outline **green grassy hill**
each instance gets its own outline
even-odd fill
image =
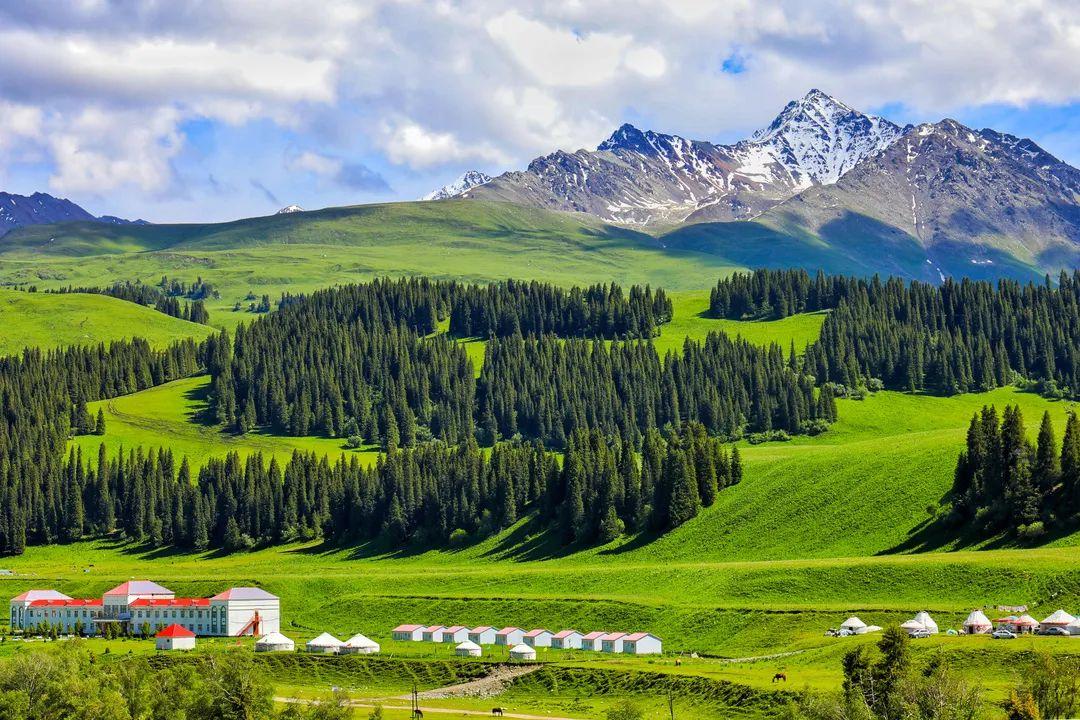
[[[108,296],[89,294],[55,294],[0,291],[0,326],[5,330],[0,335],[0,355],[16,354],[28,346],[49,349],[71,345],[90,345],[138,336],[147,339],[154,347],[164,347],[177,340],[188,337],[199,339],[206,337],[213,330],[206,326],[184,321],[136,304]]]

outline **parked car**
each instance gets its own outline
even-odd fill
[[[1068,636],[1070,633],[1064,628],[1055,626],[1039,630],[1039,635],[1052,636]]]
[[[992,633],[992,638],[997,639],[1016,639],[1017,635],[1013,632],[1008,630],[1003,629],[999,629]]]
[[[931,637],[931,632],[928,630],[922,629],[924,630],[916,630],[910,633],[910,637],[914,639],[925,639]]]

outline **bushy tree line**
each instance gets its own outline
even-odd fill
[[[201,299],[205,295],[200,292],[194,301],[181,303],[176,296],[166,293],[162,288],[143,284],[140,282],[122,281],[106,287],[81,287],[69,286],[44,291],[48,293],[63,294],[79,293],[106,295],[145,306],[151,306],[159,312],[178,318],[202,324],[209,324],[209,313]]]
[[[169,278],[163,275],[158,285],[162,293],[169,297],[181,297],[193,301],[204,300],[208,298],[219,299],[220,293],[211,285],[198,276],[194,283],[189,284],[183,281]]]
[[[746,433],[779,430],[791,433],[816,432],[836,418],[835,401],[829,388],[816,394],[813,379],[800,371],[794,357],[786,358],[778,345],[765,348],[719,333],[710,333],[703,343],[687,341],[681,353],[669,353],[661,361],[651,343],[638,341],[606,343],[598,340],[559,340],[552,337],[524,338],[519,335],[489,340],[477,390],[477,424],[483,441],[520,434],[560,448],[577,429],[596,429],[637,446],[646,430],[692,421],[701,423],[710,434],[734,439]]]
[[[190,340],[178,343],[163,351],[154,351],[143,339],[113,343],[109,346],[77,347],[54,351],[26,350],[23,355],[0,358],[0,535],[0,554],[20,553],[27,543],[46,543],[55,538],[64,501],[62,468],[65,442],[73,432],[93,432],[104,425],[101,418],[93,422],[86,411],[86,402],[127,394],[195,373],[201,365],[199,348]]]
[[[203,301],[199,300],[192,302],[181,302],[175,297],[162,296],[158,298],[154,306],[157,311],[173,317],[200,324],[209,324],[209,313],[206,309]]]
[[[480,336],[542,335],[551,334],[563,337],[644,338],[657,336],[661,324],[669,322],[672,316],[672,303],[661,288],[654,292],[649,286],[632,286],[627,296],[617,284],[599,284],[586,288],[573,287],[569,290],[534,281],[511,281],[483,286],[460,286],[453,299],[449,329],[451,333],[459,337]]]
[[[283,466],[256,453],[242,460],[236,452],[210,461],[194,475],[185,457],[178,465],[170,451],[128,450],[108,459],[103,444],[94,462],[73,449],[61,471],[52,506],[45,508],[43,539],[68,541],[121,529],[128,538],[156,546],[174,546],[191,549],[222,548],[229,551],[316,537],[351,543],[381,538],[394,548],[411,543],[447,545],[485,537],[510,526],[535,510],[562,529],[566,542],[608,542],[624,532],[673,529],[713,502],[718,491],[742,478],[738,454],[730,455],[697,424],[664,436],[651,432],[640,464],[631,447],[593,431],[576,434],[561,468],[539,442],[499,443],[487,454],[471,440],[456,446],[433,442],[388,453],[371,468],[344,454],[336,460],[298,452]]]
[[[713,293],[713,312],[726,316],[754,315],[764,308],[785,307],[784,312],[834,308],[824,322],[819,340],[806,348],[804,369],[820,383],[829,381],[852,387],[877,380],[889,388],[950,394],[986,390],[1021,379],[1029,380],[1047,396],[1080,397],[1080,271],[1060,274],[1057,286],[1001,280],[995,285],[988,282],[948,279],[939,286],[895,278],[859,280],[818,275],[813,282],[802,271],[760,271],[721,281]]]
[[[129,657],[120,662],[108,662],[86,649],[81,641],[67,641],[56,646],[17,653],[0,661],[0,718],[18,720],[92,719],[97,720],[156,720],[162,718],[182,718],[190,720],[346,720],[354,715],[344,696],[330,697],[311,707],[289,706],[279,711],[275,707],[272,683],[256,659],[246,652],[212,653],[182,662],[159,663],[143,657]]]
[[[710,293],[710,313],[713,317],[735,319],[780,319],[794,314],[835,308],[844,297],[866,285],[865,281],[850,277],[826,275],[819,270],[812,280],[806,270],[780,270],[760,269],[750,273],[736,273],[720,280]]]
[[[1032,444],[1027,438],[1024,420],[1019,406],[1006,406],[1000,420],[995,407],[985,407],[970,420],[965,449],[959,454],[952,491],[954,512],[960,521],[975,520],[979,529],[985,531],[1016,530],[1023,534],[1038,535],[1050,524],[1064,521],[1080,510],[1080,421],[1075,414],[1069,414],[1060,451],[1049,412],[1043,414],[1036,444]]]

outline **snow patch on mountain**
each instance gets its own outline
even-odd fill
[[[422,197],[422,201],[442,200],[459,196],[476,187],[490,182],[493,178],[482,172],[472,170],[464,173],[451,183],[435,190]]]
[[[295,204],[291,204],[287,206],[282,208],[275,213],[279,215],[286,214],[291,214],[296,213],[303,212],[303,208]]]

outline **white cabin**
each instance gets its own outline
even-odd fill
[[[583,635],[579,632],[575,630],[564,630],[552,635],[551,647],[555,649],[562,649],[566,650],[573,649],[581,649]]]
[[[660,639],[653,635],[648,633],[633,633],[622,638],[622,652],[626,654],[637,655],[662,654],[662,643]]]

